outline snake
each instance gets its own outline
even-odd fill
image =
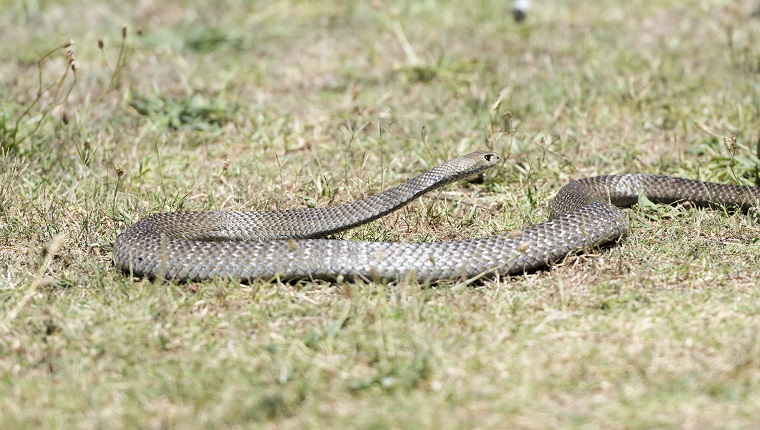
[[[549,203],[549,219],[544,222],[489,237],[433,242],[382,242],[343,240],[325,237],[369,222],[396,210],[422,195],[445,185],[483,172],[501,162],[500,154],[489,151],[478,151],[450,160],[386,191],[349,203],[317,208],[297,208],[280,211],[219,211],[158,213],[143,218],[120,233],[115,241],[112,255],[115,266],[134,276],[184,281],[219,279],[282,281],[305,279],[341,280],[351,278],[429,283],[448,280],[476,279],[482,276],[519,275],[550,266],[567,257],[619,239],[630,232],[628,215],[621,209],[636,204],[642,195],[655,203],[669,204],[688,203],[697,207],[720,207],[747,212],[760,207],[760,187],[717,183],[651,174],[620,174],[581,178],[565,184]]]

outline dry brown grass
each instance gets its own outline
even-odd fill
[[[379,192],[447,158],[486,147],[507,155],[507,162],[480,184],[458,184],[343,238],[382,240],[438,240],[495,234],[545,220],[547,201],[566,180],[586,175],[638,171],[744,183],[756,182],[760,59],[757,25],[742,2],[719,6],[701,2],[544,2],[522,27],[510,22],[508,2],[482,0],[466,7],[458,2],[213,2],[145,2],[136,7],[90,2],[2,4],[0,36],[16,49],[0,53],[0,116],[8,127],[37,96],[37,59],[64,40],[73,39],[80,68],[73,93],[29,138],[16,143],[0,159],[0,427],[350,427],[354,428],[755,427],[760,409],[760,366],[758,362],[760,237],[756,216],[665,207],[638,207],[629,211],[634,233],[616,245],[574,257],[546,271],[473,285],[455,284],[434,286],[307,282],[288,284],[217,282],[181,284],[129,280],[110,265],[110,249],[117,234],[128,224],[157,211],[322,206]],[[45,82],[52,83],[67,64],[58,56],[43,65]],[[19,127],[30,131],[50,102],[49,93]],[[125,68],[115,73],[123,24],[127,24]],[[721,143],[724,136],[737,136],[740,147],[733,154]],[[58,234],[66,239],[53,259],[47,247]]]

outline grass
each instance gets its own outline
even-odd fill
[[[760,413],[759,304],[760,237],[756,216],[641,204],[629,211],[634,232],[616,245],[577,256],[545,271],[472,285],[455,283],[426,287],[410,284],[300,282],[295,284],[215,282],[180,284],[129,279],[112,267],[109,254],[117,233],[143,216],[159,211],[221,209],[274,209],[345,202],[386,189],[450,157],[486,147],[501,153],[507,161],[481,182],[456,184],[386,218],[341,236],[353,239],[417,241],[485,236],[544,221],[552,194],[570,178],[621,172],[647,172],[746,184],[758,183],[760,32],[749,5],[667,1],[542,2],[523,25],[511,23],[508,2],[480,0],[468,7],[459,2],[166,2],[135,7],[99,2],[1,2],[0,33],[9,48],[0,53],[0,114],[3,140],[0,179],[0,427],[201,428],[207,427],[348,428],[756,427]],[[76,81],[61,49],[37,65],[44,55],[71,38],[75,41]],[[39,92],[60,80],[61,91]]]

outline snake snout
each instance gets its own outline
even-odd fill
[[[498,154],[494,153],[487,153],[483,155],[483,158],[488,162],[498,163],[500,161],[500,157]]]

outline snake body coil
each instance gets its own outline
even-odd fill
[[[395,242],[364,242],[314,238],[344,230],[373,220],[399,208],[428,191],[492,167],[501,159],[493,152],[479,151],[449,161],[392,189],[365,199],[343,205],[313,209],[297,209],[275,212],[217,212],[171,213],[152,215],[125,229],[116,240],[113,253],[114,263],[123,270],[137,275],[182,280],[199,280],[213,278],[258,279],[276,279],[362,277],[369,279],[415,279],[422,282],[473,277],[482,274],[519,274],[557,261],[569,254],[614,240],[629,232],[629,222],[626,214],[616,206],[629,207],[644,193],[651,201],[668,204],[683,201],[702,207],[719,205],[744,210],[760,206],[760,188],[712,183],[658,175],[630,174],[585,178],[566,184],[550,203],[551,220],[521,230],[492,237],[444,242],[405,243]]]

